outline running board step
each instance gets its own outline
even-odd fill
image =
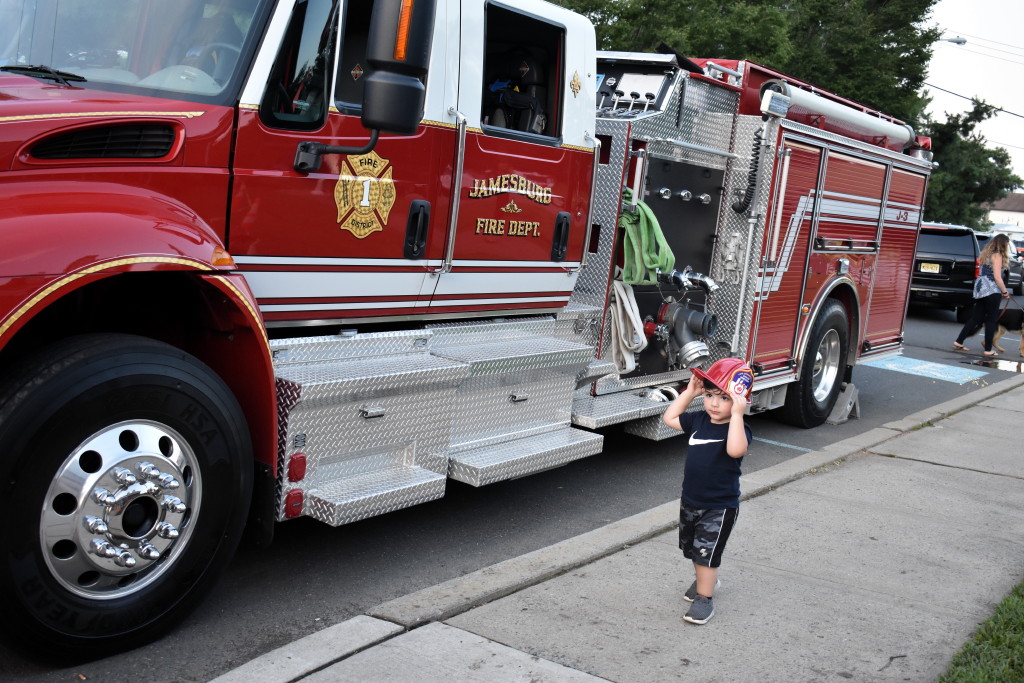
[[[417,466],[396,465],[359,475],[351,476],[318,487],[308,492],[304,512],[307,515],[332,526],[337,526],[444,497],[447,478],[443,475]]]
[[[474,486],[479,486],[519,477],[560,466],[575,460],[598,453],[603,449],[603,435],[567,427],[556,431],[460,452],[452,456],[449,465],[449,477]]]
[[[590,429],[598,429],[612,425],[662,414],[669,403],[653,400],[645,396],[629,392],[618,393],[574,398],[572,409],[572,423]]]

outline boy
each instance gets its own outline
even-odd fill
[[[692,603],[683,620],[696,624],[705,624],[713,615],[713,593],[716,586],[722,553],[738,515],[740,466],[751,439],[751,431],[743,419],[752,389],[753,377],[751,370],[740,358],[726,358],[715,362],[707,371],[692,369],[692,378],[684,390],[669,406],[663,415],[665,425],[689,434],[689,440],[680,507],[679,543],[685,557],[693,562],[696,579],[684,595],[684,599]],[[692,400],[702,393],[705,412],[685,412]]]

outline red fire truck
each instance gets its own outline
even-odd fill
[[[692,368],[726,356],[744,357],[756,373],[752,411],[774,410],[805,428],[845,417],[855,401],[851,370],[861,361],[899,353],[915,245],[930,164],[926,142],[900,121],[756,64],[664,54],[596,53],[594,29],[584,18],[540,0],[176,0],[0,0],[0,479],[3,483],[0,578],[9,625],[36,642],[95,657],[138,644],[174,625],[210,586],[239,543],[267,543],[275,524],[306,515],[334,526],[442,497],[450,479],[476,486],[544,470],[601,451],[601,427],[619,423],[641,438],[667,438],[659,415]]]

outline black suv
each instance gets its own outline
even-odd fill
[[[1003,273],[1004,281],[1007,287],[1013,294],[1018,295],[1024,294],[1024,261],[1019,255],[1016,245],[1011,239],[1010,250],[1010,259]],[[995,235],[1000,233],[988,232],[979,232],[975,234],[980,247],[983,251],[988,241]]]
[[[974,231],[969,227],[937,223],[923,223],[920,231],[911,282],[910,299],[911,304],[924,304],[955,309],[958,322],[965,322],[973,306],[973,287],[978,269],[979,244]]]

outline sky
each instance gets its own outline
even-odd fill
[[[929,110],[933,119],[944,120],[947,114],[964,113],[971,108],[970,96],[1013,113],[999,113],[976,128],[986,139],[988,147],[1003,147],[1011,154],[1015,174],[1024,178],[1024,59],[1024,0],[940,0],[934,7],[928,25],[941,27],[943,38],[961,37],[968,41],[963,45],[942,41],[935,43],[926,82],[932,86],[924,89],[933,98]]]

